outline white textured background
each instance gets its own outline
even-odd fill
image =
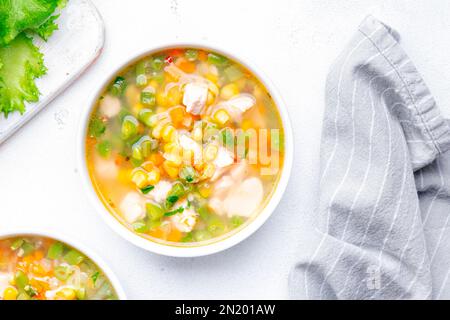
[[[450,2],[445,0],[326,1],[322,0],[226,0],[93,0],[105,20],[106,40],[103,56],[78,81],[0,148],[0,228],[31,227],[57,230],[79,240],[101,254],[121,280],[129,298],[143,299],[160,298],[236,298],[287,298],[287,277],[297,255],[311,248],[310,221],[315,201],[324,85],[327,69],[367,14],[372,14],[400,32],[404,48],[422,74],[446,116],[450,118]],[[80,110],[85,107],[87,96],[99,85],[104,73],[138,51],[172,41],[193,41],[197,39],[223,47],[239,56],[250,57],[275,83],[287,103],[293,124],[296,147],[293,172],[287,192],[275,213],[259,231],[246,241],[228,251],[207,257],[191,259],[170,258],[154,255],[133,246],[115,235],[94,211],[83,191],[76,169],[75,144]]]

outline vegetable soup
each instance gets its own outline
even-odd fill
[[[48,238],[32,236],[28,237],[19,237],[0,239],[0,299],[7,300],[96,300],[117,299],[117,295],[110,282],[96,264],[83,254],[75,249],[61,242]]]
[[[250,70],[235,61],[215,52],[191,48],[177,48],[158,52],[143,58],[122,70],[104,90],[91,114],[86,139],[86,156],[89,173],[96,192],[110,212],[125,226],[139,235],[153,241],[179,246],[205,244],[229,236],[252,221],[265,206],[275,189],[281,174],[284,154],[283,129],[279,112],[269,92]]]

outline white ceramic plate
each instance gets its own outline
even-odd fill
[[[236,57],[224,50],[201,43],[180,43],[160,46],[144,51],[119,65],[107,73],[84,109],[80,122],[80,126],[78,134],[78,170],[81,174],[84,187],[96,209],[111,228],[125,239],[142,248],[155,253],[169,256],[182,257],[192,257],[208,255],[225,250],[243,241],[261,227],[274,211],[281,199],[287,186],[291,172],[293,159],[293,136],[289,116],[284,102],[275,86],[259,69],[249,63],[250,59]],[[190,246],[183,246],[167,245],[151,241],[136,234],[120,223],[107,209],[99,198],[93,186],[87,169],[85,143],[90,114],[99,97],[108,83],[126,66],[130,65],[142,58],[158,51],[179,47],[186,47],[201,48],[222,54],[233,59],[249,69],[267,88],[279,110],[284,130],[285,148],[284,163],[280,179],[268,203],[250,223],[237,232],[222,240],[202,245]]]
[[[67,5],[63,10],[57,21],[59,28],[52,36],[47,43],[35,36],[35,44],[40,48],[44,55],[45,64],[48,69],[47,74],[41,78],[37,80],[37,85],[41,93],[40,99],[37,103],[27,104],[27,111],[22,115],[16,112],[9,115],[7,119],[0,115],[0,144],[8,138],[40,111],[65,89],[79,76],[84,72],[87,68],[99,55],[103,46],[104,40],[104,29],[103,22],[95,6],[88,0],[70,0]]]
[[[110,282],[116,293],[119,300],[125,300],[127,299],[124,291],[118,279],[113,272],[100,257],[89,249],[70,239],[57,233],[39,230],[40,231],[30,230],[4,230],[0,232],[0,239],[4,239],[23,236],[29,236],[44,237],[54,239],[62,242],[76,249],[85,255],[95,263],[103,272],[106,276]]]

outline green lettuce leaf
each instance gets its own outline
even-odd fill
[[[4,46],[13,40],[17,35],[26,30],[38,30],[40,26],[46,22],[53,14],[57,8],[64,4],[66,0],[0,0],[0,46]],[[54,23],[54,19],[50,24]]]
[[[0,112],[6,116],[10,113],[16,111],[23,113],[25,110],[25,102],[37,102],[39,97],[39,92],[34,80],[45,74],[47,70],[44,65],[43,54],[39,52],[38,48],[32,43],[32,39],[22,33],[7,45],[0,48],[0,60],[3,65],[0,69]]]
[[[36,29],[32,30],[36,33],[44,40],[47,41],[56,29],[57,30],[58,30],[58,26],[55,22],[55,21],[59,16],[60,15],[56,15],[52,16],[45,22]]]

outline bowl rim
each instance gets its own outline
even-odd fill
[[[69,245],[84,254],[96,264],[105,274],[112,285],[116,293],[119,300],[127,300],[125,292],[118,278],[112,270],[102,258],[95,252],[79,241],[60,233],[41,229],[26,229],[17,228],[13,229],[0,230],[0,240],[9,238],[25,236],[38,237],[44,237],[59,241]]]
[[[268,219],[276,209],[287,187],[291,173],[294,153],[293,134],[290,119],[286,105],[276,87],[263,72],[242,55],[238,57],[217,46],[204,43],[200,41],[193,42],[172,42],[168,44],[160,44],[147,48],[118,64],[103,76],[99,86],[94,88],[82,112],[80,119],[77,140],[77,161],[78,171],[81,175],[83,187],[95,209],[109,227],[126,240],[139,247],[148,251],[162,255],[174,257],[196,257],[208,255],[220,252],[236,245],[246,239],[260,228]],[[285,147],[284,160],[281,176],[271,197],[263,209],[245,228],[226,238],[203,246],[179,247],[162,244],[146,239],[134,233],[116,219],[103,204],[96,191],[90,178],[85,157],[85,138],[91,112],[98,98],[102,93],[105,87],[117,73],[142,58],[156,52],[176,48],[197,48],[219,53],[236,61],[249,69],[266,88],[277,106],[283,126]]]

